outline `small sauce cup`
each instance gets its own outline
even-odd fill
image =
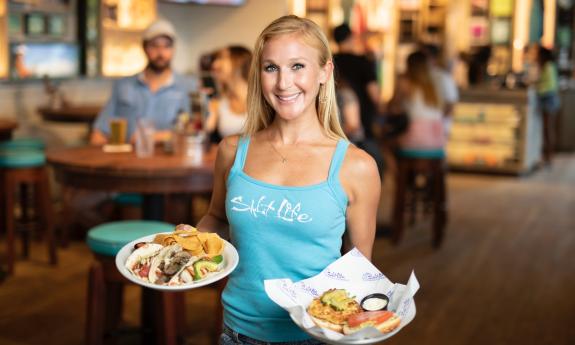
[[[361,301],[360,305],[364,311],[374,311],[387,310],[389,302],[389,298],[385,294],[379,293],[376,293],[365,296]]]

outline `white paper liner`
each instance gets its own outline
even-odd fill
[[[393,283],[355,248],[328,266],[318,275],[295,283],[288,279],[264,280],[265,290],[270,299],[288,312],[295,323],[306,332],[314,337],[333,344],[367,344],[381,341],[394,335],[413,320],[416,314],[416,309],[413,297],[419,288],[419,283],[413,271],[406,285]],[[390,298],[388,309],[396,313],[402,319],[399,327],[391,333],[382,334],[373,327],[369,327],[350,335],[346,335],[316,326],[306,311],[307,306],[324,292],[334,288],[347,290],[359,302],[367,295],[375,293],[383,293]]]

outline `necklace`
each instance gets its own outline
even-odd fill
[[[273,144],[271,140],[271,134],[268,139],[268,142],[273,150],[281,157],[281,163],[283,164],[287,163],[287,158],[286,160],[285,156],[280,153]]]

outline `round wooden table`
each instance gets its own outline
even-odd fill
[[[216,146],[212,147],[204,156],[203,162],[196,164],[184,155],[165,154],[160,147],[156,147],[154,156],[149,158],[137,158],[135,153],[104,153],[101,147],[91,146],[85,147],[56,149],[47,151],[47,161],[53,166],[57,181],[63,185],[78,188],[106,191],[129,192],[148,194],[181,193],[199,193],[211,191],[213,184],[213,175],[215,162]]]
[[[12,131],[18,127],[18,123],[14,120],[8,119],[0,119],[0,141],[10,140],[12,137]]]
[[[156,147],[155,156],[148,158],[137,158],[135,153],[104,153],[101,147],[91,146],[87,147],[54,149],[47,151],[47,160],[54,169],[56,179],[63,187],[115,192],[131,192],[144,194],[142,216],[146,219],[163,220],[163,210],[162,195],[172,193],[202,193],[211,192],[213,185],[213,177],[217,147],[213,146],[204,156],[201,164],[196,164],[184,155],[165,154],[160,147]],[[144,288],[142,296],[142,323],[145,329],[151,330],[153,335],[144,337],[144,342],[170,345],[175,343],[176,335],[181,327],[181,322],[174,322],[174,310],[179,316],[178,320],[182,320],[184,301],[183,293],[160,293],[155,290]],[[157,311],[158,301],[164,299],[164,305],[170,305],[171,311]],[[64,197],[63,215],[71,210]],[[155,322],[154,316],[161,312],[164,319],[160,322]]]

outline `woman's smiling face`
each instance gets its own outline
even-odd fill
[[[312,114],[317,117],[315,105],[321,82],[325,84],[330,70],[330,63],[322,67],[319,64],[319,54],[316,49],[308,45],[296,34],[289,34],[275,37],[266,42],[262,52],[261,77],[262,91],[265,98],[275,111],[276,115],[286,120],[297,118],[304,114]]]

